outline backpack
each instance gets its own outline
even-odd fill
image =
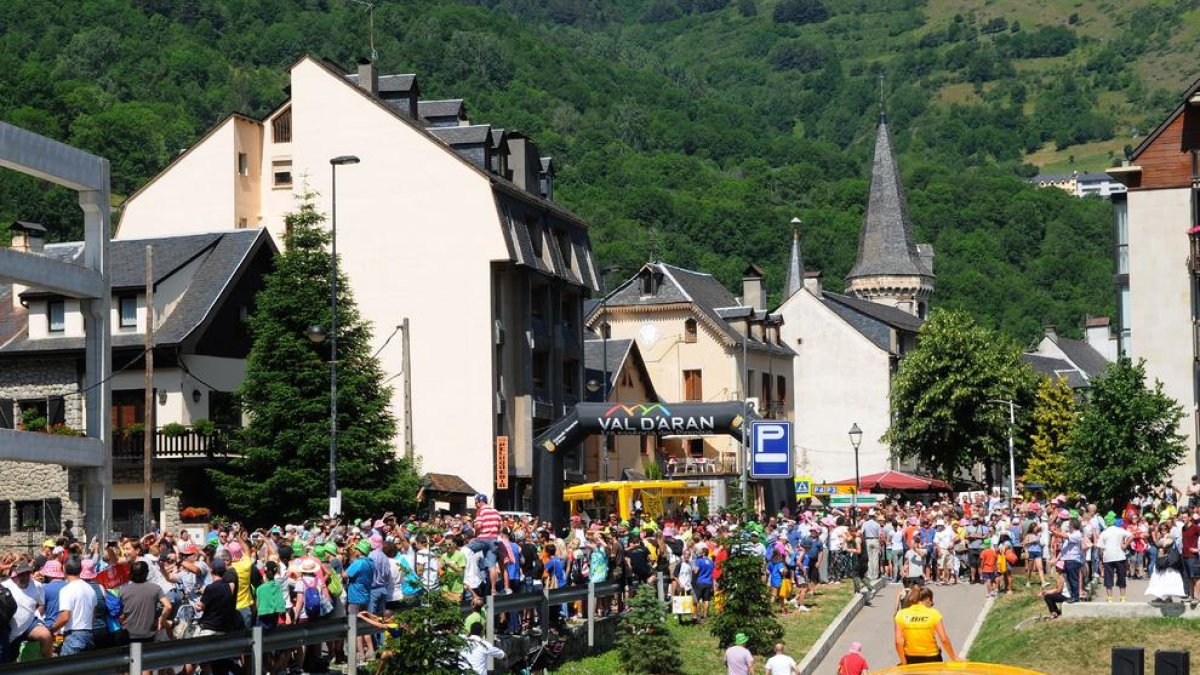
[[[320,588],[315,579],[310,580],[306,578],[302,581],[304,588],[304,609],[306,614],[310,620],[322,616],[322,600]]]
[[[530,579],[539,580],[544,576],[545,568],[540,556],[534,555],[529,563],[529,571],[527,575]]]
[[[7,587],[0,585],[0,626],[7,627],[18,610],[18,606],[16,601],[11,592]]]
[[[327,575],[327,586],[331,596],[337,598],[341,597],[343,591],[341,577],[337,571],[331,569],[331,573]]]
[[[569,573],[569,579],[572,584],[579,585],[587,584],[588,578],[588,572],[586,563],[581,559],[572,560]]]

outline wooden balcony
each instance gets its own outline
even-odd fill
[[[155,431],[153,457],[154,461],[183,461],[187,460],[207,462],[224,460],[234,456],[228,444],[230,430],[219,428],[210,433],[202,433],[194,429],[189,428],[183,431],[169,434],[160,429]],[[113,431],[113,463],[120,464],[135,464],[143,461],[145,431]]]

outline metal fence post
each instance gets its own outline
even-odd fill
[[[252,628],[252,650],[254,670],[255,675],[263,675],[263,629],[261,625],[257,625]]]
[[[142,643],[135,642],[131,642],[129,646],[130,652],[130,656],[129,675],[141,675],[142,671]]]
[[[589,581],[588,587],[587,606],[587,643],[590,651],[594,646],[594,639],[596,604],[595,586],[594,582]]]
[[[664,586],[663,575],[660,573],[656,575],[657,583],[657,589],[658,599],[660,603],[664,601]]]
[[[494,645],[495,637],[495,612],[494,595],[489,594],[486,599],[486,616],[487,614],[486,637],[488,642]],[[487,660],[488,662],[488,670],[491,671],[494,667],[494,659],[490,655]]]
[[[541,625],[541,641],[544,645],[548,640],[551,620],[549,596],[549,590],[544,584],[542,590],[543,598],[539,608]]]
[[[346,652],[347,662],[347,672],[352,674],[357,673],[358,668],[357,627],[357,614],[351,614],[348,616],[347,637],[347,643],[344,648]]]

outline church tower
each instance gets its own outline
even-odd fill
[[[927,315],[929,301],[934,289],[933,250],[930,244],[914,244],[911,221],[885,115],[881,113],[877,134],[867,208],[859,242],[856,261],[846,278],[846,294],[897,308],[923,318]]]

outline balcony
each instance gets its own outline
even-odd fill
[[[170,461],[193,460],[200,460],[204,462],[227,459],[234,456],[228,442],[231,429],[219,427],[208,434],[191,428],[169,433],[160,428],[155,431],[153,457],[155,461],[166,460]],[[112,443],[114,464],[141,463],[143,459],[145,432],[138,430],[114,430]]]

